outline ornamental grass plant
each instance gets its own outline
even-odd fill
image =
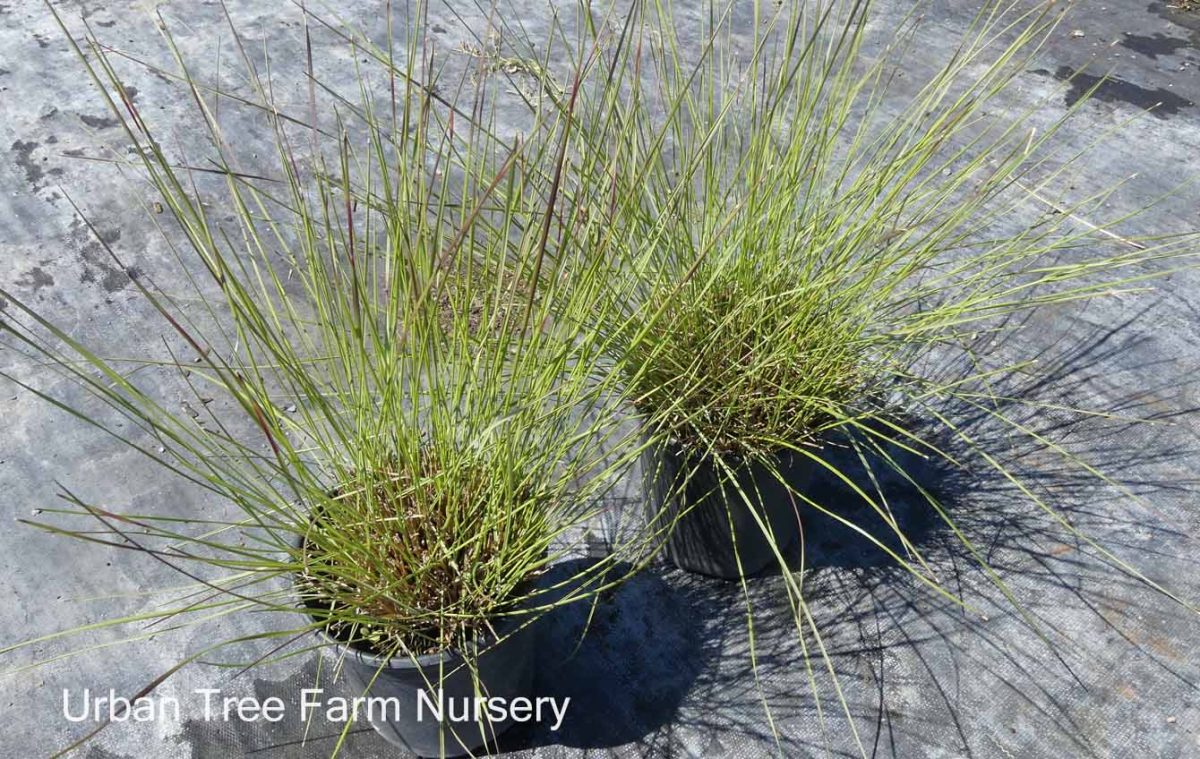
[[[753,457],[809,442],[832,428],[855,428],[897,399],[938,395],[955,389],[927,385],[913,367],[939,350],[953,350],[1018,313],[1133,289],[1188,264],[1195,237],[1143,240],[1112,232],[1125,218],[1090,224],[1115,188],[1100,188],[1067,209],[1031,216],[1023,208],[1069,174],[1081,157],[1053,152],[1053,139],[1070,114],[1037,128],[1032,109],[1007,120],[984,117],[985,108],[1006,91],[1055,27],[1059,16],[1048,7],[1018,13],[1015,5],[988,3],[953,58],[896,114],[882,110],[896,62],[908,54],[904,35],[869,57],[862,53],[870,3],[828,2],[756,16],[754,44],[740,51],[730,35],[732,5],[716,10],[697,54],[678,41],[666,6],[651,4],[620,55],[627,78],[598,95],[590,111],[607,114],[579,139],[603,153],[610,186],[593,183],[595,204],[610,196],[612,229],[604,233],[621,241],[609,288],[618,317],[603,325],[614,336],[638,406],[654,431],[703,450]]]
[[[1002,117],[997,114],[1063,18],[1060,4],[986,3],[949,57],[924,76],[910,37],[920,10],[880,41],[869,2],[827,0],[774,7],[709,4],[700,26],[681,24],[673,3],[648,2],[596,29],[616,29],[604,86],[583,96],[576,124],[582,175],[597,179],[575,188],[576,202],[607,219],[588,246],[604,252],[608,287],[602,329],[653,447],[671,444],[690,453],[676,495],[705,467],[717,470],[751,507],[761,495],[738,484],[746,465],[770,469],[791,494],[792,532],[802,536],[798,556],[768,518],[751,508],[773,550],[818,713],[826,700],[845,713],[852,746],[867,756],[808,602],[804,525],[830,519],[896,563],[937,597],[976,613],[975,600],[947,584],[892,509],[884,480],[907,482],[927,510],[1038,636],[1044,632],[917,467],[984,470],[1010,487],[1015,498],[1101,562],[1196,611],[1195,603],[1177,596],[1073,523],[1066,510],[1039,491],[1024,461],[1006,458],[1007,438],[1134,501],[1138,496],[1032,422],[1029,415],[1049,412],[1083,420],[1119,418],[1119,409],[1070,407],[1050,395],[1004,396],[1006,377],[1037,372],[1036,350],[1010,361],[983,354],[980,345],[1009,343],[1026,317],[1099,298],[1136,295],[1158,279],[1194,265],[1198,236],[1132,236],[1124,231],[1132,216],[1111,214],[1106,203],[1120,187],[1079,184],[1070,201],[1053,202],[1120,125],[1079,151],[1056,139],[1086,98],[1055,116],[1046,101]],[[790,484],[780,464],[781,451],[851,492],[859,503],[827,502],[814,490]],[[999,430],[985,439],[970,430],[981,418]],[[756,623],[748,601],[746,619],[753,642]],[[686,515],[661,509],[677,528]]]
[[[143,696],[187,663],[223,661],[247,668],[332,645],[388,661],[456,651],[473,668],[475,655],[555,606],[586,598],[615,582],[619,550],[548,586],[539,579],[550,565],[575,554],[578,530],[593,517],[631,454],[620,443],[630,433],[612,407],[619,399],[597,364],[604,357],[590,324],[599,280],[564,286],[562,272],[592,266],[552,245],[557,215],[569,208],[553,178],[563,170],[571,109],[534,114],[530,139],[502,142],[489,129],[487,82],[441,82],[437,59],[422,46],[418,23],[407,39],[391,39],[386,67],[353,76],[360,90],[347,94],[318,78],[308,44],[306,102],[298,115],[275,98],[270,56],[259,62],[230,23],[243,88],[198,75],[160,17],[174,68],[158,66],[101,43],[91,32],[71,42],[133,149],[112,159],[122,171],[146,183],[165,221],[155,219],[175,257],[164,272],[138,271],[105,243],[106,252],[160,319],[164,349],[157,355],[110,357],[97,353],[12,292],[1,324],[7,344],[83,393],[46,390],[37,379],[9,378],[85,425],[97,427],[188,483],[232,507],[221,514],[184,508],[141,512],[90,500],[85,489],[63,489],[64,505],[30,522],[49,532],[135,553],[178,572],[192,585],[151,593],[152,610],[18,643],[4,652],[112,629],[130,632],[107,647],[199,623],[214,631],[211,643],[148,682]],[[192,99],[191,124],[207,138],[199,156],[171,146],[174,124],[134,101],[122,67],[167,77]],[[249,156],[229,126],[249,117],[267,125],[275,153]],[[221,620],[257,612],[279,613],[259,635],[222,637]],[[166,367],[177,385],[146,389],[138,371]],[[190,400],[181,411],[164,396],[180,386]],[[245,644],[267,645],[246,664]],[[319,17],[305,14],[304,21],[321,31]],[[183,289],[159,288],[158,275]]]
[[[985,107],[1011,87],[1061,18],[1052,4],[1027,12],[1005,3],[987,5],[950,60],[896,113],[883,110],[895,65],[906,53],[904,34],[870,56],[864,55],[869,3],[833,1],[756,16],[750,49],[738,50],[729,30],[733,5],[714,10],[700,46],[681,44],[666,5],[650,4],[612,67],[627,76],[597,95],[588,112],[606,114],[579,131],[612,179],[586,202],[610,201],[606,238],[618,239],[608,279],[613,318],[605,324],[645,424],[653,432],[715,457],[766,459],[783,447],[809,457],[835,432],[897,445],[926,457],[940,454],[895,424],[895,411],[936,416],[938,401],[966,399],[986,411],[988,377],[1013,372],[1014,364],[945,381],[945,362],[967,357],[980,336],[1018,324],[1013,317],[1055,305],[1137,291],[1156,279],[1193,265],[1196,236],[1128,237],[1114,231],[1127,217],[1095,222],[1114,187],[1098,188],[1066,209],[1027,213],[1087,155],[1063,155],[1053,140],[1072,113],[1035,128],[1035,108],[1006,119],[985,116]],[[940,420],[953,438],[953,419]]]

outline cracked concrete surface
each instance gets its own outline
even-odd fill
[[[946,535],[901,494],[896,498],[929,559],[985,612],[969,615],[919,586],[833,525],[812,522],[810,601],[864,750],[873,757],[1200,757],[1200,618],[1116,572],[985,475],[930,473],[928,482],[954,504],[958,520],[1048,635],[1041,641]],[[814,674],[826,700],[819,715],[787,613],[772,613],[774,577],[756,580],[751,591],[760,614],[758,690],[747,658],[740,597],[728,588],[657,567],[606,598],[577,652],[582,610],[568,610],[543,625],[538,690],[573,697],[577,710],[558,733],[531,727],[509,733],[500,748],[530,757],[852,755],[859,753],[824,672]],[[151,221],[153,197],[101,159],[125,148],[122,136],[40,0],[5,0],[0,15],[0,284],[51,314],[71,333],[109,356],[153,346],[161,340],[162,326],[129,285],[129,275],[171,270],[170,251]],[[1052,391],[1074,404],[1155,417],[1157,425],[1075,424],[1048,412],[1038,418],[1140,496],[1137,502],[1031,454],[1023,462],[1072,519],[1115,553],[1194,602],[1200,602],[1199,417],[1195,381],[1200,355],[1197,274],[1184,272],[1159,282],[1155,293],[1037,314],[1005,344],[988,347],[999,356],[1039,354]],[[1200,188],[1176,189],[1200,175],[1200,14],[1145,0],[1102,0],[1076,6],[1016,88],[990,107],[999,116],[1045,102],[1035,120],[1051,121],[1095,83],[1100,87],[1067,128],[1063,139],[1080,146],[1115,128],[1120,133],[1089,158],[1053,203],[1126,179],[1109,201],[1113,215],[1158,198],[1155,209],[1129,222],[1128,233],[1168,234],[1200,229]],[[0,533],[0,570],[4,578],[0,644],[135,610],[150,602],[136,594],[177,581],[149,561],[48,536],[12,523],[32,510],[53,507],[56,480],[123,508],[220,509],[98,433],[6,385],[0,387],[0,503],[10,528]],[[0,757],[40,757],[78,737],[82,728],[62,719],[62,688],[134,690],[208,640],[200,627],[6,677]],[[265,727],[205,722],[188,713],[180,723],[118,724],[79,754],[90,759],[326,756],[336,729],[289,720]],[[296,700],[317,666],[311,657],[236,678],[210,667],[191,667],[168,681],[164,692],[189,703],[196,687]],[[55,4],[76,28],[82,18],[116,46],[163,62],[163,50],[146,3],[96,0]],[[294,51],[302,38],[298,12],[291,4],[230,0],[229,13],[254,45]],[[203,57],[223,34],[216,3],[160,3],[186,55]],[[980,0],[932,0],[916,39],[935,61],[979,8]],[[131,79],[138,105],[187,141],[187,97],[163,78],[145,74]],[[351,734],[345,757],[395,756],[396,752],[364,727]],[[432,30],[447,51],[466,39],[461,21],[436,10]],[[353,23],[378,25],[382,3],[350,0],[337,11]],[[872,34],[885,36],[911,3],[880,0]],[[546,8],[537,0],[508,2],[537,36]],[[62,652],[63,645],[51,641],[4,660],[5,669]],[[341,47],[317,35],[318,60],[347,71]],[[88,230],[76,204],[123,260],[116,266]],[[249,151],[268,136],[252,122],[238,133]],[[252,631],[263,619],[224,621],[223,635]],[[763,697],[772,705],[778,744],[762,713]],[[0,348],[0,365],[22,371],[12,353]],[[703,13],[702,2],[679,1],[684,13]],[[1014,377],[1016,389],[1040,378]]]

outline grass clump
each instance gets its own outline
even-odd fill
[[[463,648],[488,634],[491,622],[523,595],[536,577],[549,549],[554,504],[530,491],[539,485],[518,473],[503,470],[479,455],[448,456],[444,448],[427,445],[414,461],[395,460],[370,471],[357,472],[314,511],[311,528],[301,541],[301,596],[309,610],[333,638],[384,656],[397,650],[423,654]]]
[[[1080,157],[1057,155],[1054,139],[1075,108],[1046,127],[1031,129],[1032,109],[1002,120],[983,115],[1028,66],[1061,18],[1049,5],[1029,10],[992,3],[976,17],[948,64],[932,68],[898,112],[884,110],[911,28],[866,55],[869,4],[831,0],[809,7],[758,13],[749,44],[731,32],[732,5],[713,15],[697,42],[682,43],[668,7],[653,3],[626,27],[607,86],[590,94],[589,111],[606,115],[580,125],[579,142],[589,147],[582,172],[609,178],[578,189],[589,206],[609,209],[598,246],[609,254],[606,332],[650,429],[711,452],[766,459],[782,448],[802,448],[834,429],[877,437],[896,409],[910,413],[933,400],[977,393],[994,369],[944,382],[945,362],[963,360],[980,333],[1003,333],[1012,316],[1137,288],[1195,251],[1193,238],[1130,240],[1093,221],[1114,188],[1104,188],[1074,203],[1035,210]],[[895,429],[907,445],[937,455]]]
[[[852,404],[871,392],[871,376],[877,372],[864,333],[869,327],[861,303],[840,301],[819,283],[805,283],[778,260],[767,263],[747,255],[735,264],[712,273],[703,268],[678,291],[663,281],[646,302],[669,304],[646,327],[628,355],[635,402],[661,434],[692,450],[709,450],[739,458],[769,455],[779,450],[781,440],[794,445],[811,444],[832,421],[847,416]]]
[[[536,113],[527,140],[501,141],[482,107],[489,85],[449,95],[432,60],[423,59],[418,22],[403,45],[390,35],[380,60],[384,98],[361,70],[351,77],[349,94],[316,75],[310,55],[304,72],[309,100],[295,113],[274,97],[269,61],[256,63],[233,31],[246,89],[232,92],[185,61],[163,21],[176,69],[163,69],[128,58],[89,35],[73,43],[132,147],[113,161],[148,184],[167,216],[168,265],[130,279],[130,285],[160,319],[164,349],[116,358],[102,355],[57,326],[53,318],[11,294],[1,326],[8,344],[82,393],[68,397],[13,375],[9,378],[82,423],[102,430],[218,503],[215,513],[186,503],[138,514],[64,490],[65,505],[32,522],[53,533],[137,552],[182,574],[195,585],[156,592],[154,610],[53,634],[40,641],[158,621],[175,629],[257,611],[280,612],[285,621],[248,638],[214,635],[212,644],[154,679],[146,692],[195,660],[250,667],[341,641],[386,658],[475,649],[473,641],[495,639],[499,621],[520,622],[618,581],[619,550],[547,588],[534,583],[548,565],[564,558],[631,457],[615,405],[621,400],[598,365],[604,354],[590,329],[598,281],[563,286],[563,271],[585,267],[551,243],[560,218],[573,212],[552,178],[563,171],[569,111]],[[144,103],[135,104],[120,68],[133,64],[178,84],[194,100],[193,122],[207,144],[176,150]],[[232,113],[267,126],[271,152],[260,157],[227,133]],[[145,391],[135,380],[144,369],[170,372],[175,383]],[[358,50],[342,27],[305,13],[302,20]],[[179,389],[204,416],[180,412],[161,395]],[[109,645],[138,642],[147,636],[137,629]],[[133,272],[109,246],[100,238],[116,267]]]

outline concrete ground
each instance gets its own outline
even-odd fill
[[[798,642],[770,576],[753,582],[759,654],[757,688],[750,665],[738,591],[661,567],[644,573],[605,600],[577,652],[584,610],[570,609],[541,626],[539,693],[572,697],[572,712],[559,732],[530,727],[507,734],[501,748],[523,756],[758,756],[859,755],[907,757],[1200,757],[1200,617],[1097,560],[1093,552],[983,472],[929,472],[926,482],[955,507],[955,517],[1039,625],[1040,637],[973,565],[961,547],[897,488],[897,506],[942,577],[983,611],[969,614],[919,586],[875,552],[829,525],[812,524],[808,599],[852,718],[837,704],[828,671],[807,676]],[[1128,426],[1112,421],[1081,424],[1047,413],[1031,418],[1136,492],[1132,500],[1035,453],[1009,450],[1072,520],[1110,550],[1193,603],[1200,603],[1200,513],[1196,500],[1200,428],[1195,381],[1200,355],[1196,273],[1181,273],[1159,283],[1157,292],[1040,314],[991,351],[999,358],[1038,353],[1044,360],[1038,377],[1011,377],[1012,392],[1048,392],[1071,404],[1153,417],[1157,424]],[[168,262],[168,249],[141,209],[151,199],[99,158],[124,143],[40,0],[4,0],[0,9],[0,282],[105,354],[131,353],[157,343],[162,328],[86,230],[69,194],[119,253],[149,271]],[[1105,72],[1113,72],[1064,132],[1066,141],[1081,146],[1135,116],[1049,200],[1064,204],[1085,190],[1129,178],[1109,202],[1113,214],[1139,206],[1200,175],[1200,13],[1146,0],[1094,0],[1078,3],[1013,91],[993,104],[997,117],[1048,99],[1040,118],[1054,118]],[[0,645],[145,607],[150,601],[136,594],[177,581],[146,559],[54,538],[10,521],[52,504],[58,481],[114,505],[191,510],[216,508],[98,433],[6,385],[0,389],[0,504],[11,528],[0,532]],[[62,688],[135,691],[213,634],[201,627],[7,676],[0,692],[0,758],[45,756],[83,732],[62,718]],[[116,725],[78,755],[93,759],[326,756],[336,727],[300,724],[293,711],[278,725],[223,724],[185,710],[182,721]],[[195,688],[218,687],[228,694],[278,695],[293,704],[316,674],[311,656],[237,678],[211,667],[193,666],[168,681],[162,692],[190,703]],[[115,46],[161,58],[162,48],[144,2],[56,2],[74,26],[81,16]],[[302,27],[292,4],[229,0],[231,16],[252,41],[295,52]],[[931,0],[918,32],[915,78],[951,46],[982,0]],[[226,35],[215,3],[161,3],[187,53],[200,54]],[[1164,234],[1200,229],[1200,189],[1193,184],[1126,225],[1131,234]],[[189,138],[185,93],[150,75],[135,80],[138,103]],[[369,728],[352,733],[345,757],[396,756]],[[379,2],[338,3],[338,12],[357,24],[380,24]],[[881,0],[872,33],[882,40],[910,2]],[[442,10],[434,28],[448,50],[465,38],[459,20]],[[62,645],[48,643],[3,659],[4,670],[60,653]],[[546,13],[538,0],[512,4],[535,38]],[[256,629],[258,618],[227,622],[221,634]],[[12,352],[0,347],[0,367],[18,367]],[[969,420],[980,436],[999,435],[982,420]],[[770,703],[778,743],[761,707]],[[335,47],[317,36],[318,57]],[[251,124],[238,138],[260,139]],[[702,2],[677,3],[700,14]]]

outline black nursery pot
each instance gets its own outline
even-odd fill
[[[795,498],[784,483],[799,491],[809,486],[815,466],[809,458],[786,451],[777,454],[774,463],[778,476],[762,463],[731,463],[732,474],[708,457],[689,456],[673,441],[646,450],[644,465],[650,497],[647,501],[653,528],[664,531],[675,521],[665,538],[665,553],[676,566],[688,571],[728,580],[756,574],[778,560],[754,513],[769,525],[780,550],[788,548],[799,535]]]
[[[374,699],[382,706],[366,711],[371,725],[389,743],[422,757],[457,757],[471,754],[492,741],[513,724],[512,718],[490,719],[487,708],[475,710],[476,696],[484,696],[494,703],[508,704],[514,697],[531,695],[534,671],[532,626],[512,620],[510,624],[497,625],[497,631],[504,639],[497,644],[479,641],[472,668],[467,665],[461,652],[453,651],[416,657],[386,659],[323,637],[334,645],[355,695]],[[439,706],[442,712],[440,721],[433,707]]]
[[[515,697],[530,697],[533,685],[535,624],[524,616],[504,616],[493,624],[497,639],[489,637],[474,641],[470,666],[461,651],[455,650],[415,657],[404,656],[387,659],[337,639],[319,629],[316,634],[330,648],[353,690],[352,697],[375,699],[357,710],[386,741],[419,757],[459,757],[475,753],[514,724],[507,708],[491,713],[487,708],[475,709],[477,696],[507,706]]]

